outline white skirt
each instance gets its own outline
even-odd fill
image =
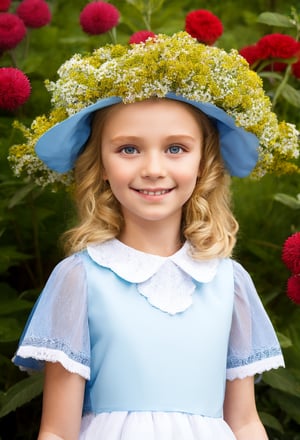
[[[213,418],[174,412],[121,412],[116,412],[85,415],[82,420],[81,430],[79,439],[82,440],[236,440],[236,438],[231,430],[224,420],[220,418]]]

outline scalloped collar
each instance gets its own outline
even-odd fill
[[[218,258],[204,261],[192,259],[189,253],[190,246],[190,242],[185,242],[181,249],[174,254],[168,257],[163,257],[142,252],[126,245],[117,239],[113,239],[103,243],[90,245],[87,246],[87,251],[89,255],[97,264],[110,269],[120,277],[129,282],[136,283],[140,283],[146,281],[159,271],[162,266],[168,262],[172,262],[184,272],[199,282],[210,282],[216,274],[217,268],[220,260]]]

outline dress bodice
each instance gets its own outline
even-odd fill
[[[222,411],[225,385],[228,342],[232,317],[234,289],[232,261],[225,258],[219,265],[217,274],[210,283],[195,282],[192,305],[182,313],[170,314],[150,305],[146,298],[138,292],[137,285],[126,281],[107,268],[101,267],[86,254],[83,256],[88,286],[88,310],[91,346],[91,377],[86,387],[84,411],[91,412],[120,411],[124,410],[137,411],[177,411],[214,417],[222,417]]]

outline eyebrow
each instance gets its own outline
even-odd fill
[[[169,142],[176,141],[179,139],[177,138],[189,141],[194,141],[199,139],[187,134],[179,133],[175,133],[177,134],[173,134],[166,137],[165,140]],[[143,138],[143,136],[128,135],[124,134],[126,135],[117,135],[110,139],[111,142],[135,141],[139,140]]]

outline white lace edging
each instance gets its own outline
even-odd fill
[[[282,355],[278,355],[270,358],[266,358],[250,364],[238,367],[232,368],[227,369],[226,378],[228,380],[243,379],[246,377],[253,376],[256,374],[260,374],[264,372],[272,369],[276,369],[280,367],[285,367],[284,359]]]
[[[46,348],[42,347],[26,346],[21,346],[18,350],[15,357],[18,356],[24,358],[33,358],[39,361],[58,362],[68,371],[72,373],[76,373],[83,377],[84,379],[89,380],[90,378],[90,368],[75,361],[71,359],[63,352],[59,350]],[[20,369],[24,371],[31,371],[32,373],[32,368],[27,368],[23,366],[19,366]]]
[[[166,261],[162,268],[148,280],[142,283],[137,284],[138,291],[147,299],[150,304],[159,309],[172,315],[184,311],[192,305],[192,296],[196,287],[192,279],[179,269],[170,261]]]

